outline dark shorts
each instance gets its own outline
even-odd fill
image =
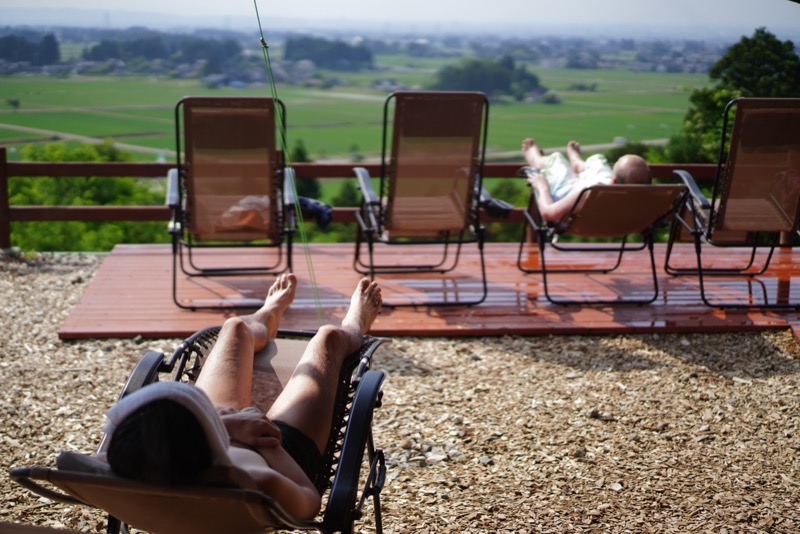
[[[309,478],[313,482],[318,474],[323,470],[323,459],[315,443],[309,437],[299,430],[291,425],[282,421],[273,420],[273,423],[281,430],[282,446],[295,461]]]

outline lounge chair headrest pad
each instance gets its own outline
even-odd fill
[[[126,396],[114,405],[107,413],[108,420],[104,430],[112,441],[114,429],[127,417],[146,404],[163,399],[171,400],[185,407],[195,416],[205,432],[212,455],[214,465],[228,466],[232,465],[228,452],[230,437],[219,415],[207,395],[200,389],[184,383],[176,382],[159,382],[146,386]]]

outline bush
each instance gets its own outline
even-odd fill
[[[84,206],[119,205],[161,205],[164,198],[164,185],[133,178],[82,177],[70,178],[42,177],[14,177],[9,180],[10,204],[15,205],[61,205]],[[12,240],[15,246],[25,251],[108,251],[119,242],[143,243],[168,242],[168,236],[164,222],[86,222],[80,221],[54,222],[12,222]],[[98,145],[82,144],[69,144],[60,142],[39,146],[28,146],[23,149],[23,160],[41,162],[109,162],[130,161],[129,155],[120,151],[109,142]]]

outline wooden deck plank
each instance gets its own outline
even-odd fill
[[[524,274],[516,268],[517,244],[487,244],[486,265],[490,291],[485,302],[478,306],[385,308],[372,329],[376,335],[399,336],[472,336],[516,334],[617,334],[639,332],[712,332],[790,328],[800,331],[800,314],[795,311],[724,311],[707,307],[700,301],[697,277],[669,277],[662,270],[664,246],[656,247],[660,291],[656,302],[642,306],[556,306],[545,301],[540,274]],[[171,300],[171,253],[169,245],[119,245],[107,256],[80,300],[57,333],[61,339],[128,337],[140,336],[150,338],[183,337],[203,327],[220,323],[228,316],[247,312],[242,310],[192,311],[179,309]],[[352,244],[312,244],[309,249],[318,292],[311,291],[311,277],[302,247],[296,247],[295,271],[300,281],[296,301],[285,315],[282,327],[312,331],[325,323],[337,323],[342,318],[352,290],[360,276],[352,268]],[[467,250],[455,272],[445,276],[406,275],[380,278],[386,301],[410,297],[441,296],[456,300],[474,296],[480,289],[478,252]],[[629,253],[619,270],[612,274],[565,274],[551,276],[551,294],[591,294],[611,298],[622,295],[627,297],[649,290],[649,275],[646,253]],[[748,283],[740,280],[709,281],[709,288],[730,298],[747,298],[750,293],[800,302],[800,258],[788,251],[778,252],[769,273]],[[220,299],[262,301],[272,278],[267,276],[203,279],[180,277],[178,290],[182,298],[199,301]],[[605,259],[598,253],[554,254],[551,265],[597,265]],[[742,256],[728,249],[709,249],[704,257],[710,265],[725,266]],[[239,257],[253,261],[251,251],[206,252],[205,257],[212,264]],[[690,246],[678,246],[674,259],[690,266],[695,260]],[[425,261],[431,250],[420,246],[401,257],[406,260]],[[525,264],[537,265],[536,249],[531,248]]]

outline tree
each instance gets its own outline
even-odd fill
[[[126,56],[131,57],[140,57],[149,60],[167,57],[168,50],[163,40],[157,36],[140,38],[125,44]]]
[[[60,51],[59,44],[56,38],[53,34],[48,34],[41,39],[38,48],[38,52],[36,55],[36,64],[41,65],[52,65],[60,62]]]
[[[242,57],[241,45],[233,39],[209,39],[186,36],[174,36],[155,34],[124,40],[112,40],[104,39],[83,51],[83,59],[100,62],[118,58],[139,69],[155,60],[162,60],[168,64],[175,65],[182,63],[196,63],[201,60],[206,61],[202,74],[207,75],[227,72],[235,68]]]
[[[30,61],[30,58],[28,54],[30,47],[30,43],[24,38],[13,35],[0,37],[0,58],[11,62]]]
[[[643,143],[637,142],[628,142],[623,145],[612,148],[608,150],[604,153],[609,162],[614,163],[625,155],[630,154],[638,155],[644,158],[648,152],[648,146]]]
[[[543,90],[536,75],[528,72],[524,66],[516,66],[514,60],[510,56],[506,56],[497,61],[482,59],[466,59],[455,65],[449,65],[442,68],[436,73],[436,80],[432,86],[433,90],[472,91],[481,91],[492,97],[511,95],[518,99],[522,99],[526,95],[535,90]]]
[[[343,71],[356,71],[364,69],[371,69],[373,65],[373,53],[363,44],[351,45],[341,41],[332,41],[327,39],[312,37],[295,37],[287,40],[284,55],[284,60],[291,61],[311,60],[320,68]]]
[[[502,179],[492,179],[484,180],[483,184],[494,198],[508,202],[517,207],[527,206],[530,190],[523,180],[515,178],[504,178]],[[487,241],[492,242],[515,242],[519,240],[521,236],[522,229],[519,223],[499,222],[493,222],[489,223],[482,221],[486,226],[487,230],[486,237]]]
[[[134,178],[111,178],[89,177],[82,178],[18,177],[11,180],[9,185],[10,201],[13,205],[156,205],[163,203],[164,192],[153,191],[152,183],[144,184]],[[143,243],[166,242],[168,237],[162,222],[147,223],[125,222],[121,223],[68,221],[64,222],[46,222],[12,223],[12,232],[15,245],[26,251],[107,251],[119,242]],[[98,145],[82,144],[68,144],[59,142],[42,145],[28,145],[23,150],[23,158],[28,161],[112,162],[130,160],[130,156],[116,148],[110,141]]]
[[[60,60],[60,50],[58,42],[53,34],[47,34],[38,43],[29,41],[22,37],[11,35],[0,37],[0,59],[4,59],[8,61],[17,62],[26,61],[38,66],[58,63]]]
[[[665,148],[666,161],[674,163],[713,163],[717,161],[719,149],[723,118],[722,113],[726,104],[741,94],[729,89],[717,87],[701,89],[693,92],[690,98],[690,107],[685,117],[683,130],[677,135],[671,138],[669,143]]]
[[[119,41],[103,40],[83,52],[83,58],[87,60],[96,61],[104,61],[110,59],[120,59],[122,56],[122,51]]]
[[[346,180],[341,182],[339,189],[337,193],[332,200],[332,205],[339,207],[358,207],[361,203],[361,194],[354,182],[350,180]]]
[[[740,41],[729,48],[725,55],[712,66],[709,72],[710,79],[718,81],[720,86],[734,91],[745,97],[800,97],[800,59],[791,40],[782,42],[764,28],[758,28],[751,38],[743,37]]]
[[[315,177],[308,179],[298,179],[296,182],[296,188],[298,196],[302,196],[317,199],[320,197],[321,190],[319,182]],[[289,162],[294,163],[300,163],[311,162],[307,149],[302,140],[297,140],[290,153]]]
[[[729,48],[725,55],[712,66],[709,72],[710,78],[716,82],[715,86],[695,90],[690,97],[690,106],[685,117],[682,130],[672,137],[660,156],[655,150],[656,159],[674,163],[712,163],[717,161],[718,156],[724,108],[729,101],[738,97],[800,97],[800,59],[791,41],[780,42],[776,37],[763,28],[758,28],[751,38],[745,37]]]

